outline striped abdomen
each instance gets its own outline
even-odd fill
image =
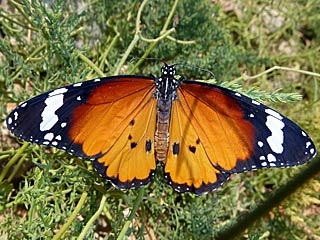
[[[169,100],[166,101],[158,99],[158,103],[157,118],[155,136],[155,151],[156,159],[159,161],[165,161],[167,157],[168,148],[169,144],[169,128],[170,120],[171,108],[172,102]]]

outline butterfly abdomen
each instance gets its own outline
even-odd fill
[[[170,121],[171,107],[172,103],[171,100],[164,100],[158,99],[157,121],[156,125],[155,138],[155,152],[156,158],[157,160],[162,162],[166,160],[167,156],[168,149],[169,143],[169,127]]]
[[[169,136],[170,117],[171,113],[172,103],[177,97],[177,88],[181,85],[181,81],[174,78],[175,74],[175,67],[165,64],[161,69],[162,74],[160,78],[155,78],[155,85],[156,89],[154,95],[157,100],[157,116],[156,120],[155,143],[155,156],[157,161],[165,162],[167,158],[169,146],[170,134]]]

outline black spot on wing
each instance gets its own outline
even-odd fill
[[[129,133],[128,140],[131,140],[132,139],[132,135],[130,134]]]
[[[137,143],[136,142],[132,142],[130,146],[131,148],[132,149],[136,147],[137,145]]]
[[[172,147],[172,150],[174,155],[178,155],[180,150],[180,146],[179,143],[174,143]]]
[[[150,152],[152,148],[152,143],[150,139],[149,138],[146,142],[146,152]]]
[[[133,118],[130,122],[130,124],[132,127],[135,123],[135,120]]]
[[[194,146],[189,146],[189,150],[193,153],[197,152],[196,151],[196,147]]]

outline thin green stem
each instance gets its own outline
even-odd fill
[[[4,28],[12,32],[19,33],[23,30],[19,29],[15,29],[11,27],[3,21],[2,22],[1,24],[4,30]]]
[[[318,156],[304,169],[286,184],[277,190],[265,201],[260,204],[255,208],[248,213],[244,215],[240,216],[236,222],[225,227],[222,231],[218,232],[214,239],[238,239],[241,233],[243,232],[263,217],[270,211],[275,207],[279,206],[281,202],[292,194],[300,187],[313,177],[320,172],[320,157]]]
[[[116,36],[114,37],[106,50],[103,54],[101,58],[101,62],[99,66],[100,69],[103,69],[105,65],[105,62],[109,53],[113,47],[114,47],[120,36],[119,32],[117,30],[116,32]]]
[[[25,13],[23,9],[23,5],[12,0],[9,0],[9,3],[13,5],[22,16],[26,19],[28,23],[32,26],[33,23],[32,22],[29,18]],[[30,28],[30,26],[27,27]],[[38,31],[37,29],[36,31]]]
[[[120,61],[117,65],[117,67],[114,73],[116,75],[118,75],[120,71],[121,68],[127,59],[130,53],[131,52],[138,41],[140,37],[139,38],[141,29],[140,31],[141,16],[143,9],[146,4],[148,0],[144,0],[140,6],[137,14],[136,23],[136,28],[134,37],[127,49]]]
[[[24,142],[22,146],[10,160],[3,169],[0,175],[0,183],[1,183],[7,174],[9,170],[18,160],[21,156],[22,154],[28,146],[30,144],[26,142]]]
[[[39,30],[35,28],[28,25],[27,26],[23,24],[21,23],[23,22],[19,22],[15,20],[14,20],[8,16],[4,15],[5,14],[0,13],[0,17],[2,17],[12,23],[22,27],[28,29],[35,31],[37,31]],[[23,30],[21,29],[17,30],[19,29],[13,31],[17,32],[21,32]],[[3,20],[1,21],[4,26],[4,21]],[[10,29],[12,29],[11,27]]]
[[[82,207],[83,206],[88,194],[87,192],[83,192],[79,201],[77,205],[72,213],[65,224],[64,224],[54,237],[53,236],[52,240],[57,240],[61,238],[64,233],[65,233],[67,229],[72,223],[75,219],[80,211]]]
[[[127,221],[125,223],[120,233],[117,238],[117,240],[123,240],[128,229],[131,223],[134,218],[135,215],[142,200],[144,192],[144,188],[140,188],[138,194],[138,195],[132,209]]]
[[[151,43],[153,42],[157,42],[167,37],[169,37],[167,36],[176,30],[173,28],[169,29],[169,30],[165,32],[157,38],[153,39],[148,39],[144,37],[141,34],[140,38],[144,41]]]
[[[7,159],[10,155],[11,154],[6,154],[2,152],[0,157],[0,161],[4,160],[8,160]],[[6,150],[6,152],[7,152],[7,151]]]
[[[158,43],[156,42],[152,42],[149,46],[147,50],[145,51],[143,55],[140,59],[134,66],[130,71],[129,73],[131,73],[135,71],[149,55],[152,51],[156,45]],[[165,24],[164,24],[162,29],[160,33],[161,35],[161,33],[166,31],[171,20],[176,9],[177,5],[179,1],[180,0],[175,0],[175,1],[167,18]]]
[[[14,169],[9,176],[7,181],[10,182],[11,182],[14,177],[21,168],[20,168],[22,164],[27,156],[27,154],[24,154],[19,160],[17,164],[15,165]]]
[[[152,51],[156,45],[157,43],[158,42],[153,42],[153,44],[152,42],[142,56],[137,62],[130,70],[128,73],[130,74],[134,72],[142,63],[149,55]]]
[[[175,1],[167,18],[165,24],[164,24],[162,29],[160,33],[161,36],[162,34],[162,33],[166,32],[169,25],[172,19],[177,7],[179,0],[175,0]]]
[[[182,44],[194,44],[197,42],[194,40],[182,40],[176,39],[170,36],[167,36],[166,38],[177,43]]]
[[[245,80],[249,80],[256,79],[267,74],[276,70],[281,70],[285,71],[301,73],[304,74],[316,77],[320,77],[320,74],[318,73],[308,71],[304,70],[297,69],[286,67],[277,66],[273,66],[273,67],[256,75],[252,76],[247,76],[249,75],[244,74],[240,77],[234,80],[236,81]]]
[[[46,44],[44,44],[42,45],[33,51],[29,56],[29,57],[26,58],[24,62],[26,63],[30,61],[31,61],[32,58],[43,50],[46,46]],[[22,71],[22,67],[18,67],[18,68],[15,73],[10,76],[11,80],[12,81],[13,81],[17,78],[18,78],[20,74]]]
[[[106,195],[103,195],[101,199],[100,205],[98,210],[96,212],[90,219],[87,223],[85,227],[82,229],[81,233],[78,237],[77,239],[80,240],[84,239],[86,234],[91,226],[93,225],[96,220],[100,215],[103,210],[107,198]]]
[[[313,76],[313,81],[314,85],[313,89],[314,93],[313,100],[315,103],[319,98],[318,93],[319,89],[318,91],[319,88],[317,79],[314,77]],[[309,61],[312,67],[312,70],[315,70],[315,66],[314,59],[310,57],[309,56]]]
[[[77,54],[81,60],[82,60],[93,69],[95,70],[100,77],[104,77],[105,76],[103,72],[89,59],[85,56],[79,51],[77,51]]]

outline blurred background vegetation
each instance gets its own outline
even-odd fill
[[[8,113],[20,102],[50,89],[103,75],[132,74],[159,75],[161,61],[139,60],[129,61],[133,58],[149,57],[162,59],[169,63],[183,63],[210,70],[215,74],[215,82],[240,91],[272,106],[298,123],[309,133],[319,149],[320,131],[319,77],[296,72],[302,70],[320,73],[320,6],[318,0],[280,1],[226,0],[179,0],[120,1],[96,0],[44,0],[0,1],[0,120],[3,124]],[[93,169],[91,162],[78,159],[58,150],[32,145],[27,146],[11,136],[5,126],[0,125],[0,239],[33,239],[58,237],[61,233],[63,239],[73,239],[79,236],[88,239],[116,239],[122,230],[128,228],[126,235],[131,239],[212,239],[218,231],[251,209],[303,168],[263,170],[237,175],[217,191],[201,197],[176,193],[164,182],[161,167],[154,181],[145,188],[143,195],[140,190],[117,191],[108,183],[103,181]],[[320,181],[319,174],[302,188],[245,232],[240,239],[320,239]],[[203,71],[179,66],[178,73],[188,79],[208,79],[213,77]],[[258,78],[246,78],[266,71],[275,65],[289,67],[292,71],[273,71]],[[129,213],[136,202],[138,208],[131,221],[127,222]],[[297,102],[297,94],[301,94],[302,100]],[[69,221],[69,225],[62,231],[64,224]],[[137,22],[137,14],[141,14],[140,21]]]

